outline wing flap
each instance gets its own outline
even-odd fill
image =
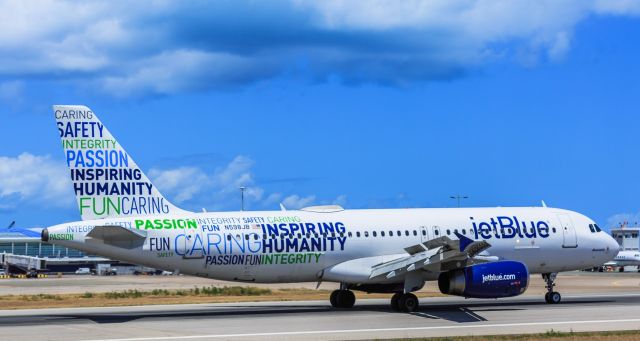
[[[419,244],[404,248],[408,256],[374,266],[370,275],[370,279],[383,277],[388,279],[400,276],[412,271],[423,270],[434,272],[440,272],[459,268],[474,264],[492,261],[483,257],[474,258],[492,245],[485,241],[474,241],[464,236],[456,234],[460,238],[457,240],[453,240],[446,236],[441,237]]]

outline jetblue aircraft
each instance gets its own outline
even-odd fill
[[[618,251],[618,243],[606,233],[588,228],[595,222],[580,213],[549,207],[382,209],[346,210],[338,206],[315,206],[297,210],[200,213],[189,212],[176,207],[163,196],[88,106],[54,106],[54,112],[82,220],[49,227],[42,231],[43,241],[118,260],[191,275],[222,280],[262,283],[324,281],[340,283],[340,289],[331,293],[330,301],[333,307],[350,308],[355,304],[354,290],[372,293],[392,293],[391,308],[396,311],[411,312],[420,304],[413,292],[422,288],[426,281],[436,281],[441,293],[476,298],[498,298],[520,295],[528,288],[530,274],[542,274],[548,291],[545,298],[548,303],[560,303],[561,295],[554,290],[556,273],[598,266],[614,258]]]

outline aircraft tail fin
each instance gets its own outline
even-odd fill
[[[82,219],[87,220],[128,216],[188,213],[172,205],[157,189],[102,123],[93,111],[86,106],[70,105],[55,105],[53,108],[60,137],[69,169]]]

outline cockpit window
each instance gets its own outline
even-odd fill
[[[594,225],[595,224],[589,224],[589,228],[592,233],[595,233],[596,231]]]
[[[601,232],[602,231],[600,227],[596,224],[594,224],[595,229],[597,232]]]

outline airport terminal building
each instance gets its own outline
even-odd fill
[[[11,254],[45,258],[80,258],[88,256],[80,251],[47,243],[41,241],[39,233],[29,230],[0,230],[0,253],[4,253]]]
[[[138,271],[149,272],[154,269],[144,268],[88,254],[75,249],[55,245],[41,241],[41,229],[4,228],[0,230],[0,266],[12,273],[25,273],[31,269],[41,273],[72,273],[81,268],[98,269],[116,269],[118,274],[129,274]]]
[[[635,227],[621,226],[622,227],[612,228],[611,233],[612,237],[616,240],[621,247],[621,250],[640,250],[640,241],[639,237],[640,231],[640,227],[636,226]]]

